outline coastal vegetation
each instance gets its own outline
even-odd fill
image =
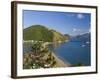
[[[54,52],[50,50],[48,45],[51,44],[56,44],[63,43],[70,40],[71,41],[89,41],[90,37],[90,34],[89,33],[81,35],[75,37],[71,37],[67,34],[61,34],[61,33],[57,31],[52,29],[48,29],[46,26],[40,25],[33,25],[27,28],[23,29],[23,37],[24,43],[22,44],[27,43],[29,43],[26,41],[28,41],[33,44],[29,47],[31,48],[30,52],[27,52],[23,53],[23,69],[31,69],[46,68],[64,67],[71,66],[69,67],[77,66],[75,67],[80,66],[84,66],[86,65],[80,62],[77,62],[77,63],[73,65],[74,64],[71,64],[68,62],[67,61],[65,62],[58,57]],[[33,42],[30,42],[31,41]]]
[[[84,66],[86,65],[81,62],[79,62],[73,65],[71,65],[71,67],[75,67]]]
[[[69,39],[69,35],[68,37],[63,35],[63,34],[60,33],[52,29],[49,29],[44,26],[40,25],[33,25],[29,27],[24,29],[23,32],[23,37],[24,41],[32,40],[34,41],[32,46],[31,47],[31,53],[24,53],[23,56],[23,69],[29,69],[44,68],[49,68],[56,67],[67,66],[64,62],[59,59],[53,52],[49,50],[48,45],[50,43],[54,43],[52,42],[56,43],[60,42],[58,43],[64,42],[64,41]]]
[[[23,54],[23,69],[32,69],[36,68],[34,69],[39,68],[50,68],[56,66],[57,59],[56,61],[55,57],[51,54],[53,53],[48,49],[47,45],[46,47],[42,45],[45,43],[41,42],[36,42],[36,44],[35,42],[31,48],[32,48],[32,53],[29,53]]]

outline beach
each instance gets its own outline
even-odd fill
[[[58,57],[54,52],[52,52],[52,56],[54,56],[56,61],[56,65],[53,67],[70,67],[72,65],[70,63],[66,61],[67,62],[65,62]],[[46,42],[42,45],[46,46],[50,44],[52,44],[52,42]],[[65,41],[68,42],[68,40]],[[61,41],[60,43],[62,43]]]
[[[57,57],[59,56],[55,55],[56,54],[52,52],[52,56],[54,56],[56,61],[56,65],[53,67],[70,67],[72,65],[68,62],[65,62],[59,58]]]

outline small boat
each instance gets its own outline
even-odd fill
[[[85,47],[85,45],[82,45],[82,47]]]
[[[89,44],[91,42],[87,41],[86,44]]]

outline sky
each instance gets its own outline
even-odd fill
[[[82,13],[66,12],[57,12],[53,11],[55,12],[51,11],[41,11],[27,10],[23,10],[23,25],[24,29],[32,25],[41,25],[45,26],[50,29],[53,29],[63,34],[67,34],[71,35],[75,36],[73,35],[78,35],[86,33],[90,31],[91,15],[90,13]]]

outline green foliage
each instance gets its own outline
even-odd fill
[[[54,37],[53,38],[53,42],[65,41],[67,39],[67,35],[66,37],[62,34],[61,33],[54,30],[51,30],[51,32],[52,32]]]
[[[46,26],[38,25],[33,25],[23,30],[23,38],[25,41],[28,40],[33,40],[36,42],[33,42],[32,51],[31,49],[32,53],[27,53],[22,56],[24,56],[23,61],[23,68],[26,69],[34,69],[42,67],[43,68],[54,67],[56,65],[56,61],[54,55],[53,57],[52,53],[44,43],[47,42],[61,42],[66,40],[67,39],[67,35],[66,37],[62,34],[54,30],[51,30],[45,27]]]
[[[26,69],[31,69],[42,68],[40,67],[44,68],[53,67],[56,63],[56,61],[50,50],[49,50],[47,46],[44,46],[43,48],[43,44],[45,43],[39,42],[35,42],[32,47],[32,51],[31,49],[32,53],[26,54],[28,53],[24,54],[23,63],[23,68]],[[45,66],[45,65],[49,65],[50,66]]]
[[[46,27],[39,25],[35,25],[31,26],[25,29],[24,29],[23,33],[24,32],[23,36],[24,40],[31,40],[40,41],[51,42],[53,38],[53,33],[49,31]]]
[[[84,66],[84,64],[80,62],[74,65],[72,66]]]
[[[24,54],[23,63],[23,69],[28,69],[32,68],[32,61],[33,63],[32,59],[31,59],[29,54]]]
[[[35,43],[34,43],[32,47],[32,52],[35,54],[42,52],[41,51],[42,44],[39,42]]]
[[[66,39],[67,35],[66,37],[60,33],[54,30],[51,30],[45,27],[46,26],[38,25],[33,25],[23,30],[23,39],[26,40],[33,40],[38,41],[51,42],[61,41],[65,41],[67,38]]]

